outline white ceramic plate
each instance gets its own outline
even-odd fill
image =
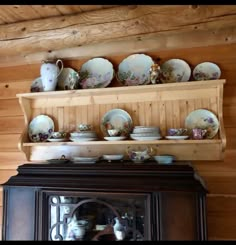
[[[125,155],[119,154],[115,155],[103,155],[103,159],[106,160],[110,161],[121,160],[125,157],[123,156]]]
[[[108,86],[112,80],[114,76],[114,71],[113,64],[109,61],[107,59],[101,58],[93,58],[88,61],[82,65],[82,66],[79,73],[80,77],[79,82],[81,86],[83,89],[96,88],[103,88]]]
[[[109,111],[103,116],[100,126],[102,132],[105,137],[109,136],[107,130],[110,129],[118,129],[120,132],[120,136],[130,137],[129,136],[129,135],[131,132],[133,127],[133,123],[131,117],[125,110],[119,109],[113,109]]]
[[[104,137],[105,140],[110,141],[117,141],[126,139],[126,137],[124,136],[116,136],[112,137],[111,136],[107,137]]]
[[[185,122],[185,127],[189,129],[197,128],[206,129],[207,129],[206,138],[211,139],[209,138],[213,138],[217,133],[219,128],[219,122],[215,114],[208,110],[204,109],[198,109],[194,111],[193,111],[186,117]]]
[[[132,54],[123,60],[118,66],[117,79],[122,85],[131,86],[136,85],[140,85],[149,84],[150,82],[150,75],[149,71],[154,62],[150,56],[143,54]]]
[[[52,142],[64,142],[68,140],[64,138],[60,138],[56,139],[54,138],[50,138],[48,139],[47,140],[47,141]]]
[[[32,92],[43,92],[43,87],[41,77],[36,78],[33,82],[32,82],[30,90]]]
[[[152,126],[148,127],[143,127],[139,126],[141,127],[136,126],[135,128],[134,126],[133,132],[134,134],[149,133],[160,133],[160,128],[158,127],[150,127]]]
[[[182,82],[188,82],[191,75],[191,69],[187,62],[183,61],[185,60],[177,59],[171,59],[169,60],[168,60],[161,65],[161,72],[160,79],[162,83],[167,83]]]
[[[130,138],[135,140],[142,141],[157,140],[161,139],[163,137],[159,136],[151,136],[147,137],[149,136],[145,137],[140,136],[138,137],[139,136],[133,137],[135,136],[130,136]]]
[[[165,136],[166,139],[173,140],[183,140],[188,138],[190,136],[187,135],[185,136]]]
[[[74,69],[70,68],[63,68],[63,69],[58,78],[57,87],[60,90],[69,90],[78,89],[79,87],[79,74]]]
[[[219,66],[214,63],[210,62],[204,62],[199,64],[194,68],[193,73],[193,78],[196,80],[210,80],[219,79],[221,75],[221,71],[219,67]]]
[[[94,141],[98,139],[94,137],[89,138],[89,137],[84,138],[86,137],[70,137],[69,139],[74,142],[79,142]]]
[[[52,133],[54,130],[54,123],[52,119],[49,116],[45,115],[39,115],[32,119],[32,120],[29,124],[28,129],[28,133],[30,141],[35,142],[42,142],[46,141],[50,138]]]
[[[96,137],[97,135],[95,131],[82,131],[80,132],[71,132],[70,135],[72,137]]]

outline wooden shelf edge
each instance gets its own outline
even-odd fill
[[[32,146],[61,146],[66,145],[70,146],[77,145],[91,145],[89,146],[95,145],[93,146],[102,145],[163,145],[168,144],[166,145],[179,144],[221,144],[223,140],[219,139],[212,139],[206,140],[208,139],[204,140],[164,140],[144,141],[127,140],[119,141],[94,141],[74,142],[69,141],[63,142],[31,142],[23,143],[23,147]]]
[[[118,92],[127,92],[127,86],[120,86],[118,87],[112,87],[100,88],[88,89],[66,90],[58,91],[44,92],[26,93],[16,94],[16,97],[20,98],[37,99],[46,97],[53,96],[54,98],[64,96],[89,96],[87,95],[106,93],[108,94]],[[145,90],[151,90],[155,89],[156,91],[169,90],[180,90],[184,88],[194,88],[198,87],[201,88],[202,86],[207,87],[217,86],[222,84],[222,85],[227,81],[224,79],[219,79],[217,80],[194,81],[192,81],[175,83],[159,84],[152,84],[136,86],[129,86],[129,92],[142,92]]]

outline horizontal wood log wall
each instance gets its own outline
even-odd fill
[[[222,71],[222,78],[226,79],[223,102],[223,112],[227,141],[226,153],[224,161],[202,161],[193,163],[197,171],[203,178],[208,188],[207,203],[208,229],[209,240],[225,240],[236,239],[235,211],[236,203],[236,166],[234,162],[236,158],[236,64],[236,6],[202,6],[195,8],[191,6],[145,6],[123,6],[115,9],[96,11],[62,19],[53,18],[37,21],[21,23],[13,28],[13,26],[0,26],[0,136],[0,183],[4,183],[9,177],[15,174],[17,166],[26,162],[24,155],[17,148],[18,140],[24,124],[24,119],[15,94],[28,92],[32,81],[39,76],[40,63],[41,59],[51,57],[64,58],[65,67],[71,67],[78,70],[89,57],[98,56],[106,57],[113,63],[116,70],[119,63],[131,53],[144,52],[155,59],[160,58],[162,62],[171,58],[180,58],[186,60],[192,68],[199,63],[205,61],[212,61],[219,65]],[[0,195],[0,202],[2,208],[2,195]],[[73,33],[73,29],[79,31]]]

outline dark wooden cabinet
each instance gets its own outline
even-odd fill
[[[106,240],[110,239],[115,240],[119,239],[128,240],[207,240],[206,217],[206,206],[205,201],[207,191],[201,179],[194,170],[190,163],[183,162],[170,165],[158,165],[151,162],[146,164],[135,165],[127,160],[121,163],[113,163],[99,162],[95,164],[74,164],[70,163],[60,164],[50,164],[46,163],[34,164],[24,164],[18,167],[18,174],[10,178],[3,186],[4,193],[3,214],[3,240]],[[85,222],[86,228],[77,230],[78,234],[74,239],[69,228],[73,222],[79,227],[81,221]],[[117,218],[125,232],[119,233],[114,225]],[[124,234],[123,238],[118,238],[120,234]]]

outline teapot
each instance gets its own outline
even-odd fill
[[[58,59],[56,62],[48,60],[43,60],[40,69],[41,78],[43,87],[43,91],[53,91],[56,89],[58,78],[63,69],[63,64],[62,60]],[[59,64],[61,64],[61,68],[59,68]]]
[[[147,160],[151,158],[152,154],[154,151],[152,147],[149,147],[142,151],[140,150],[134,150],[130,149],[130,146],[129,146],[126,151],[129,157],[133,162],[138,163],[142,163]]]

